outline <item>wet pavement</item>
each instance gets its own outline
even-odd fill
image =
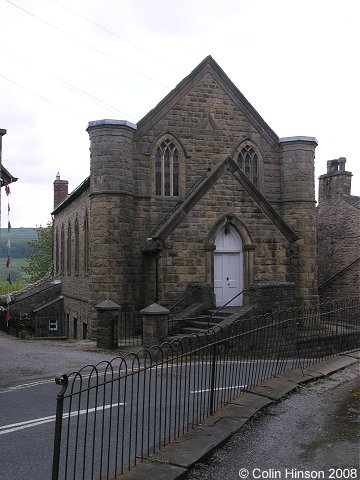
[[[360,478],[360,387],[359,364],[355,364],[330,376],[303,386],[295,393],[291,394],[286,398],[260,411],[251,419],[219,449],[205,463],[197,464],[184,478],[188,480],[208,480],[248,478],[252,479],[261,478],[278,479],[311,478],[339,479]]]

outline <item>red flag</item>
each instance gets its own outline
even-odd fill
[[[11,262],[10,257],[9,255],[6,263],[6,268],[9,268],[10,264],[10,260]]]
[[[10,313],[9,307],[6,312],[6,319],[7,325],[8,327],[8,323],[11,318]]]

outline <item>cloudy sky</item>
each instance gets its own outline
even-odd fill
[[[359,87],[360,83],[359,64],[360,30],[358,24],[360,9],[359,0],[55,0],[0,0],[0,127],[8,130],[3,139],[3,164],[19,181],[11,187],[10,218],[13,227],[33,227],[47,224],[53,204],[53,182],[59,170],[62,179],[68,179],[70,192],[89,174],[89,142],[86,128],[88,121],[107,118],[124,119],[136,123],[208,55],[213,57],[279,137],[302,135],[317,137],[319,144],[316,153],[316,177],[326,172],[326,160],[347,157],[346,168],[354,173],[352,193],[360,196]],[[2,224],[6,225],[8,212],[4,194],[3,201]]]

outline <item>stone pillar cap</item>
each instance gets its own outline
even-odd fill
[[[137,129],[137,125],[125,120],[104,119],[101,120],[90,121],[89,120],[87,129],[95,127],[104,126],[109,126],[116,127],[125,126],[131,128],[135,130]]]
[[[300,142],[312,143],[316,145],[317,147],[318,143],[318,142],[316,138],[315,137],[305,136],[293,136],[291,137],[285,137],[279,138],[279,143]]]
[[[113,310],[122,308],[119,305],[112,301],[108,299],[101,302],[95,306],[97,309],[108,310]]]
[[[170,313],[170,311],[164,307],[156,303],[154,303],[149,306],[141,310],[140,313],[143,314],[155,315],[162,314],[166,314]]]

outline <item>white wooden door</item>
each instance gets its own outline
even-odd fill
[[[227,232],[223,229],[218,232],[215,243],[216,247],[214,254],[214,285],[216,300],[216,306],[222,306],[239,293],[243,289],[242,248],[241,238],[233,227],[228,229]],[[242,305],[242,294],[227,305],[230,306],[238,306]]]

